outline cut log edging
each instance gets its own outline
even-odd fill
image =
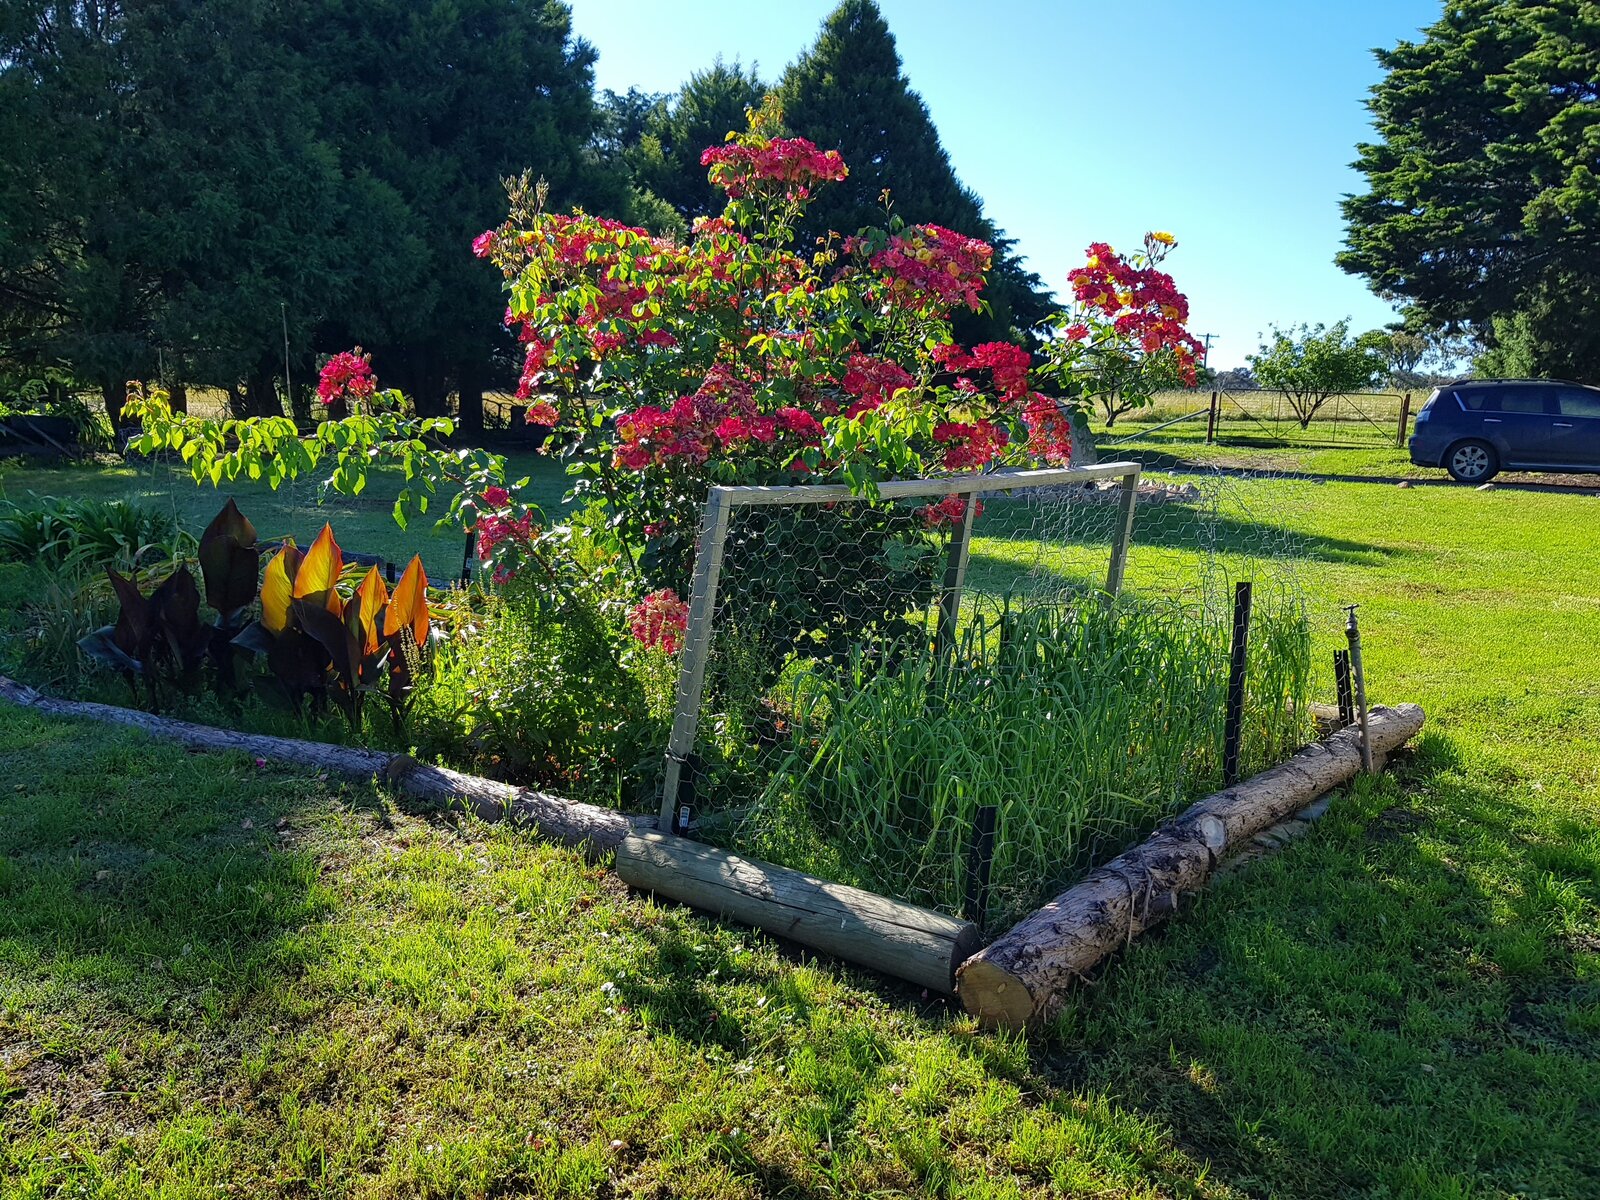
[[[1134,848],[1098,868],[977,953],[978,930],[969,922],[655,831],[655,817],[628,814],[422,763],[404,754],[227,730],[106,704],[57,700],[0,675],[0,699],[50,715],[122,725],[199,750],[237,753],[362,781],[377,779],[410,795],[494,821],[505,820],[596,857],[615,852],[618,872],[627,883],[751,924],[843,959],[941,991],[956,990],[964,1006],[986,1024],[1022,1028],[1058,1011],[1069,989],[1109,955],[1176,910],[1181,895],[1202,888],[1231,850],[1353,777],[1360,769],[1359,732],[1348,728],[1301,749],[1287,761],[1193,805]],[[1425,718],[1420,706],[1373,709],[1368,723],[1374,756],[1384,756],[1419,732]]]
[[[115,705],[54,699],[0,675],[0,698],[40,713],[125,726],[198,750],[236,753],[360,781],[377,780],[419,799],[470,812],[482,819],[526,826],[552,841],[581,848],[592,858],[614,850],[638,827],[653,827],[653,818],[636,818],[613,810],[419,762],[408,755],[270,735],[244,733],[164,717]]]
[[[628,837],[616,851],[616,871],[627,884],[750,925],[837,957],[948,995],[954,990],[954,972],[981,944],[980,932],[974,923],[846,885],[816,878],[791,869],[741,857],[703,843],[651,831]]]
[[[964,1007],[984,1024],[1017,1028],[1037,1023],[1058,1011],[1071,987],[1109,955],[1176,910],[1181,894],[1201,890],[1229,851],[1355,776],[1361,768],[1360,732],[1351,727],[1305,747],[1283,763],[1202,800],[1156,830],[1149,839],[1091,872],[1086,878],[1027,917],[957,968],[957,988]],[[1414,703],[1371,710],[1369,729],[1374,756],[1387,754],[1421,731],[1424,711]]]

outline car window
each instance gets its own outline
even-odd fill
[[[1600,391],[1575,388],[1563,388],[1558,393],[1559,407],[1561,415],[1591,418],[1600,418]]]
[[[1541,414],[1548,411],[1547,399],[1553,389],[1541,387],[1510,387],[1499,390],[1498,410],[1507,413],[1530,413]]]

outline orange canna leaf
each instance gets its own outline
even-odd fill
[[[372,566],[346,608],[346,622],[364,659],[377,653],[380,643],[380,616],[384,614],[390,595],[377,567]]]
[[[404,629],[410,628],[417,646],[425,646],[430,624],[426,592],[428,581],[419,556],[414,556],[398,582],[385,615],[383,634],[385,638],[396,636]]]
[[[275,636],[288,628],[294,580],[302,563],[303,556],[291,539],[286,539],[278,553],[270,560],[264,573],[260,596],[262,607],[262,625]]]
[[[334,539],[331,525],[326,524],[307,551],[294,579],[292,598],[323,608],[337,616],[343,614],[343,604],[335,588],[343,567],[342,552]]]

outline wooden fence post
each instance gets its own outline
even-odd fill
[[[1219,390],[1213,389],[1211,393],[1206,440],[1206,444],[1214,444],[1217,426],[1219,415]]]
[[[690,604],[680,667],[673,724],[667,751],[658,826],[664,833],[673,831],[680,788],[685,771],[690,770],[702,697],[706,664],[709,656],[716,595],[729,524],[731,504],[728,488],[711,487],[702,518],[692,577]]]
[[[1396,441],[1397,448],[1405,448],[1407,433],[1411,403],[1411,391],[1406,391],[1403,396],[1400,411]]]

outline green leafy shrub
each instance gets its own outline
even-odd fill
[[[473,620],[436,648],[433,675],[418,689],[407,726],[419,752],[501,779],[560,790],[563,795],[605,803],[633,804],[654,778],[665,725],[652,715],[647,692],[652,670],[643,662],[637,678],[622,661],[630,641],[592,595],[580,595],[559,606],[535,604],[513,593],[488,592]]]
[[[96,572],[107,566],[126,572],[151,563],[170,560],[194,552],[195,540],[180,530],[173,516],[155,509],[118,500],[107,501],[31,496],[29,503],[0,502],[0,559],[32,564],[63,572]]]

